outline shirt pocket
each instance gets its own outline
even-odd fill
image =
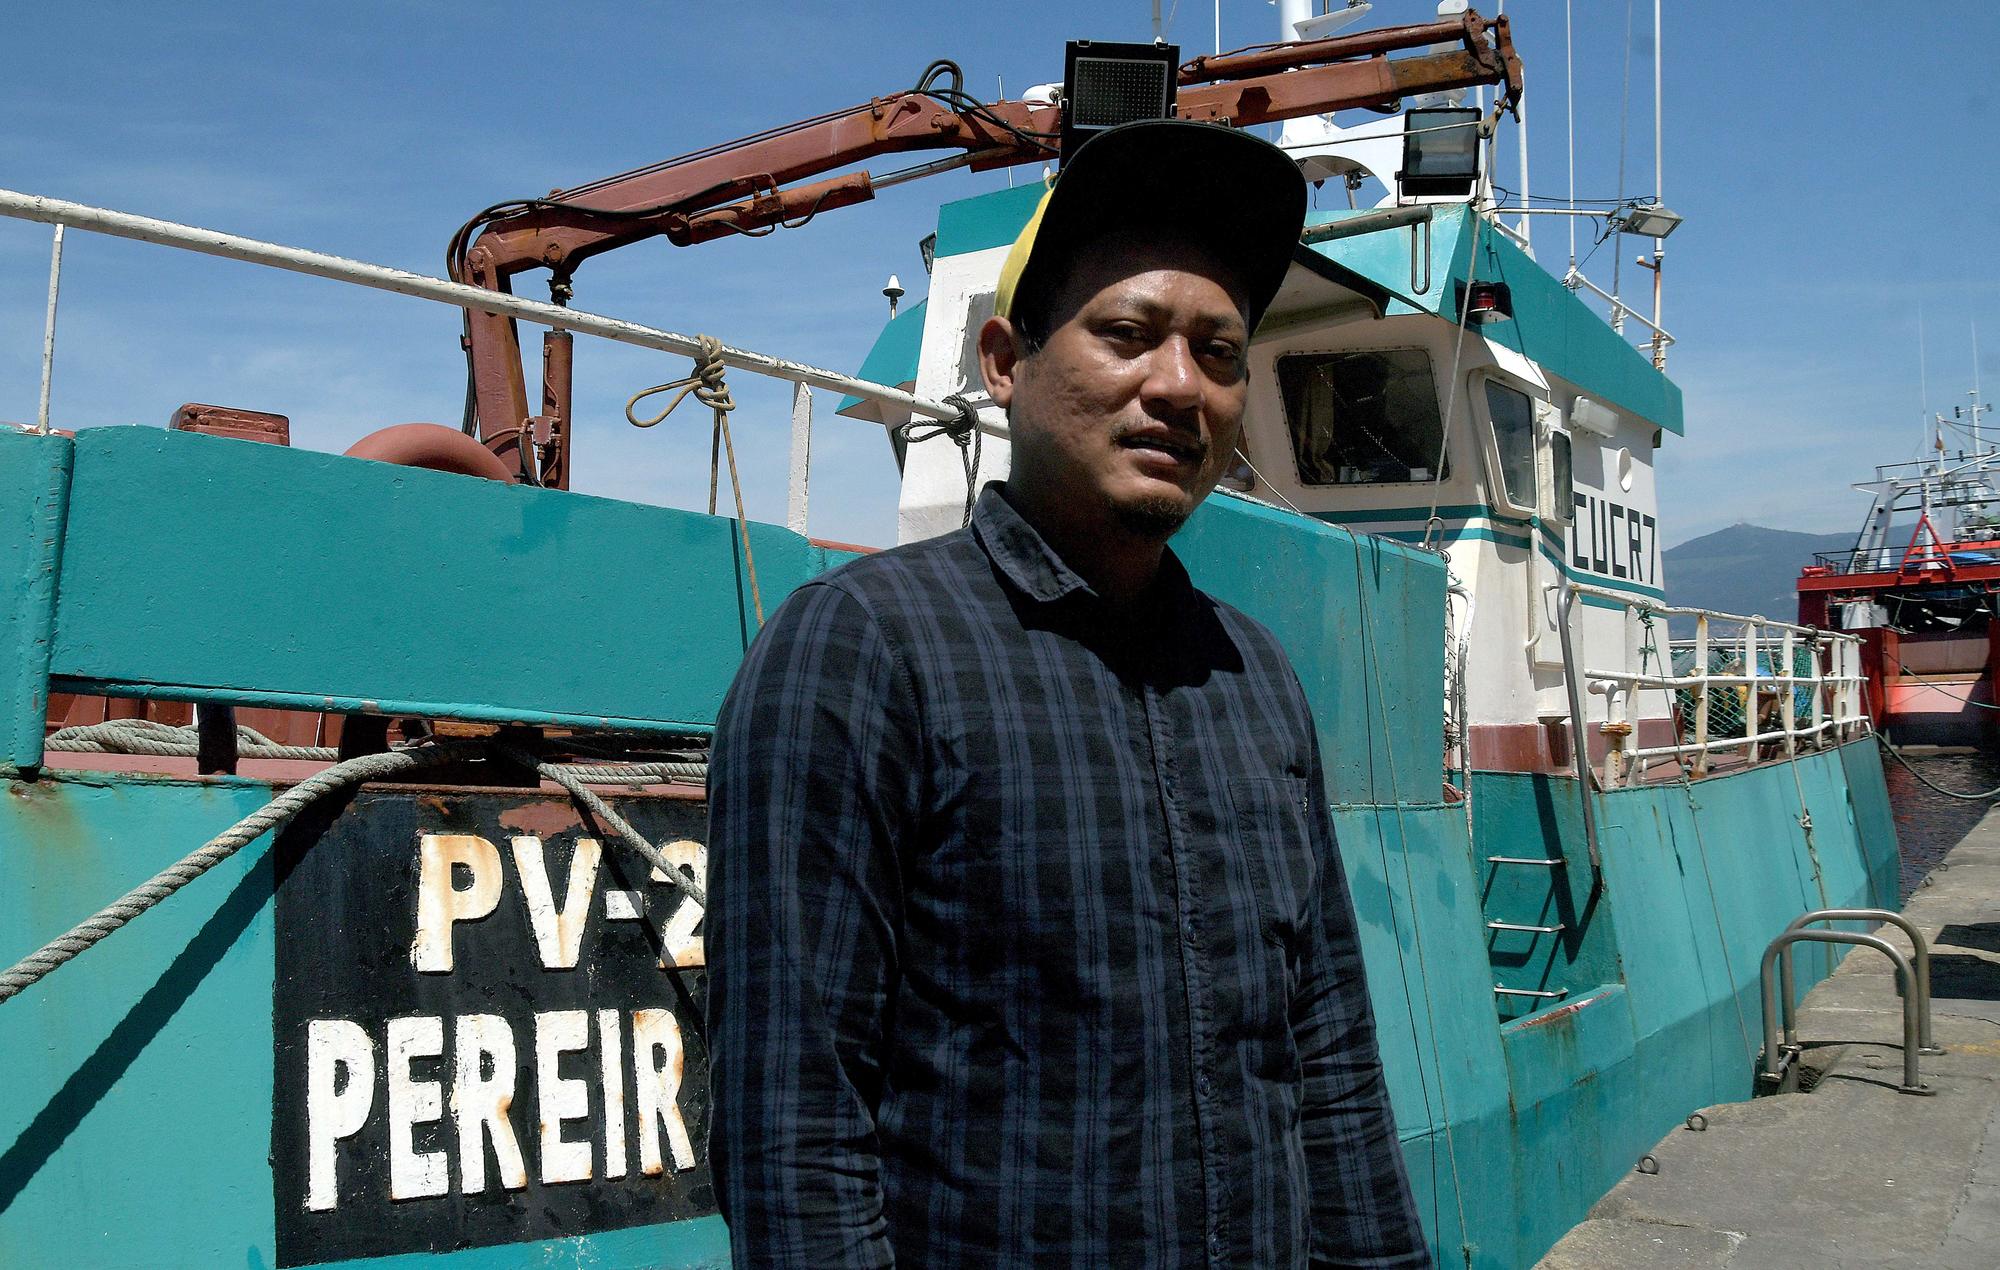
[[[1280,947],[1291,948],[1305,923],[1306,907],[1317,873],[1308,821],[1309,807],[1305,780],[1296,777],[1236,778],[1227,785],[1235,840],[1240,846],[1259,906],[1264,937]]]

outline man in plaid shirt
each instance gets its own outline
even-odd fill
[[[1310,712],[1284,651],[1257,622],[1195,589],[1166,543],[1232,463],[1247,395],[1249,339],[1296,251],[1306,196],[1297,168],[1268,142],[1224,127],[1167,120],[1125,125],[1090,140],[1070,160],[1011,253],[978,347],[988,392],[1010,418],[1011,475],[982,493],[968,529],[866,558],[805,585],[775,614],[750,651],[718,721],[712,768],[708,946],[713,1175],[738,1266],[1429,1266],[1396,1140]]]

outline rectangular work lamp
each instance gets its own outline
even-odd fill
[[[1470,194],[1480,175],[1480,111],[1475,108],[1414,108],[1406,111],[1402,170],[1396,174],[1400,191],[1405,197],[1462,197]]]
[[[1065,45],[1065,70],[1062,101],[1061,153],[1065,158],[1096,133],[1130,122],[1171,117],[1175,110],[1179,60],[1177,45],[1072,41]]]

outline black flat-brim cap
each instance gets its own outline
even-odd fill
[[[1178,119],[1133,122],[1096,134],[1070,157],[1008,254],[995,294],[995,313],[1013,319],[1016,304],[1059,283],[1080,250],[1112,230],[1130,227],[1180,234],[1207,251],[1239,279],[1253,330],[1284,281],[1302,232],[1307,200],[1305,181],[1291,158],[1268,141],[1231,127]]]

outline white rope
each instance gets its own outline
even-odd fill
[[[130,719],[64,728],[45,739],[44,749],[62,752],[139,754],[168,757],[195,757],[198,752],[198,730],[191,726],[176,726],[145,719]],[[334,762],[340,757],[336,748],[329,747],[281,745],[247,727],[237,727],[238,753],[243,757]]]
[[[1447,441],[1452,430],[1469,309],[1479,270],[1481,237],[1486,221],[1474,215],[1466,278],[1459,308],[1457,333],[1455,338],[1445,411],[1440,423],[1440,442],[1431,481],[1431,501],[1421,545],[1424,550],[1448,557],[1443,539],[1443,523],[1438,514],[1448,448]]]
[[[521,748],[503,744],[497,748],[501,754],[527,767],[560,786],[590,813],[635,849],[655,869],[658,876],[677,885],[692,901],[706,907],[705,887],[688,872],[676,867],[661,850],[620,816],[579,778],[561,765],[547,762]]]
[[[130,719],[64,728],[44,740],[45,750],[82,753],[137,754],[166,757],[197,757],[199,735],[194,727],[170,725],[153,720]],[[705,784],[708,770],[707,762],[691,760],[674,761],[571,763],[556,765],[580,780],[597,784],[647,785],[671,782]],[[239,757],[334,762],[341,756],[335,747],[280,745],[248,727],[237,727]],[[563,746],[583,745],[581,738],[564,738]]]
[[[251,841],[289,822],[306,806],[322,796],[348,786],[474,754],[481,748],[476,742],[445,742],[363,756],[330,767],[300,782],[199,848],[0,974],[0,1003],[9,1000],[234,854]]]
[[[0,1004],[14,997],[265,834],[282,827],[317,798],[352,785],[485,752],[487,742],[469,739],[425,742],[339,762],[303,780],[193,852],[0,973]],[[583,783],[588,780],[606,783],[656,783],[663,779],[705,781],[706,763],[555,764],[506,744],[499,752],[560,786],[698,904],[705,904],[705,888],[688,873],[674,866],[664,854]],[[121,720],[63,730],[50,739],[49,746],[74,752],[143,753],[180,757],[194,754],[195,744],[181,738],[194,730],[146,720]],[[275,751],[274,758],[333,753],[318,747],[278,747],[247,727],[238,733],[253,739],[250,748]]]

